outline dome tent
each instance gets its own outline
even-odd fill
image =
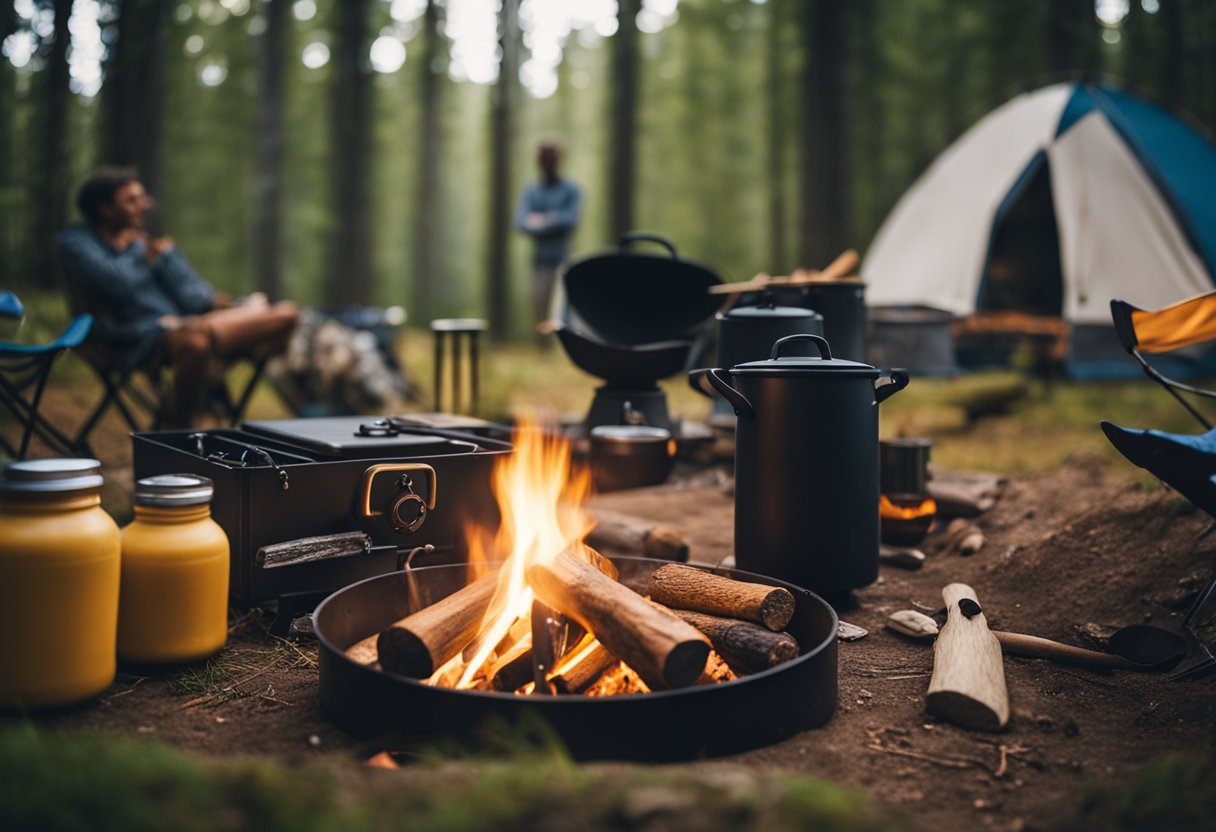
[[[986,116],[945,151],[901,198],[877,232],[862,266],[870,306],[932,306],[962,317],[990,309],[1011,309],[1061,317],[1070,325],[1069,373],[1078,377],[1137,375],[1139,369],[1123,355],[1111,323],[1109,301],[1119,297],[1141,308],[1154,309],[1212,289],[1216,283],[1216,148],[1184,122],[1132,94],[1108,87],[1065,82],[1020,95]],[[1009,269],[1010,260],[1019,262],[1023,269]]]

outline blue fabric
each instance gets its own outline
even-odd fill
[[[85,223],[68,226],[60,235],[58,244],[61,263],[100,314],[95,336],[126,355],[129,366],[136,366],[147,360],[164,330],[159,320],[166,315],[183,316],[203,314],[212,308],[214,290],[193,269],[176,248],[164,253],[152,264],[147,263],[145,243],[137,240],[120,253],[105,242]]]
[[[0,342],[0,353],[15,355],[37,355],[77,347],[84,341],[91,329],[93,322],[92,316],[88,314],[83,314],[74,318],[65,330],[55,341],[44,344],[27,344],[7,342]]]
[[[581,196],[578,186],[566,179],[559,179],[552,183],[540,181],[527,185],[522,195],[516,212],[515,223],[517,229],[533,237],[534,243],[532,262],[536,264],[555,266],[565,261],[569,253],[569,241],[579,216]],[[542,213],[546,215],[544,224],[534,229],[524,223],[529,213]]]
[[[1058,139],[1079,120],[1094,109],[1095,105],[1092,97],[1084,86],[1077,85],[1061,114],[1055,135]]]
[[[24,307],[17,295],[11,291],[0,292],[0,316],[15,318],[20,318],[24,316]]]
[[[1216,460],[1216,428],[1203,434],[1178,434],[1168,433],[1154,429],[1142,431],[1145,436],[1149,436],[1213,456]]]
[[[1112,124],[1127,141],[1174,209],[1181,226],[1207,267],[1210,276],[1216,276],[1216,149],[1198,132],[1160,108],[1137,97],[1109,87],[1103,87],[1096,91],[1095,100]]]

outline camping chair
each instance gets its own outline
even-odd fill
[[[90,331],[93,321],[88,314],[75,316],[56,340],[45,344],[25,344],[0,341],[0,402],[16,419],[22,430],[20,442],[16,447],[0,435],[0,447],[9,455],[21,460],[27,454],[32,436],[36,433],[57,452],[71,454],[75,449],[75,443],[52,425],[38,412],[53,363],[63,352],[81,344]],[[24,310],[18,298],[11,292],[0,293],[0,313],[10,317],[21,317]]]
[[[1211,430],[1213,426],[1182,393],[1216,400],[1216,392],[1188,385],[1166,376],[1145,358],[1145,354],[1169,353],[1216,340],[1216,290],[1184,300],[1155,311],[1141,310],[1124,301],[1116,299],[1111,301],[1111,311],[1116,333],[1125,350],[1138,361],[1147,376],[1160,384],[1184,406],[1206,429]]]
[[[168,383],[164,357],[159,348],[143,366],[129,367],[122,351],[107,343],[104,334],[113,329],[110,319],[89,297],[73,276],[63,269],[70,307],[74,313],[92,315],[99,325],[77,351],[93,370],[104,389],[103,396],[86,419],[73,441],[80,448],[87,449],[89,436],[111,405],[117,409],[132,431],[157,430],[161,426]],[[229,363],[208,387],[207,405],[217,417],[234,427],[241,421],[271,354],[266,352],[241,357]],[[241,360],[249,361],[253,368],[248,380],[234,397],[226,380],[226,373]]]

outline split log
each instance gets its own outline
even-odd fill
[[[1006,724],[1010,713],[1000,643],[990,630],[972,588],[956,582],[942,589],[948,616],[937,637],[934,652],[934,666],[925,704],[929,711],[965,728],[988,731],[1000,731]]]
[[[628,664],[652,690],[683,687],[693,683],[705,666],[710,647],[708,640],[690,625],[651,606],[644,598],[568,552],[563,552],[550,562],[532,566],[528,571],[528,580],[538,598],[578,622],[594,635],[612,653]]]
[[[793,595],[785,588],[745,582],[722,577],[696,568],[672,564],[661,567],[653,573],[649,587],[649,595],[656,601],[669,607],[746,620],[762,624],[773,631],[780,631],[788,624],[794,613],[795,603]]]
[[[378,633],[364,639],[348,648],[345,652],[346,656],[357,663],[370,666],[378,662],[377,642],[379,635]]]
[[[931,482],[928,486],[928,492],[937,505],[937,515],[944,517],[952,517],[975,518],[992,508],[996,501],[992,496],[977,496],[958,486],[945,484],[936,484]]]
[[[714,649],[737,675],[745,675],[762,671],[796,658],[799,654],[799,646],[794,638],[787,633],[778,633],[750,622],[685,610],[673,610],[674,614],[693,626],[710,639]]]
[[[496,589],[498,578],[497,572],[492,572],[443,599],[396,622],[379,634],[377,645],[380,663],[389,672],[414,678],[426,678],[463,649],[475,637]]]
[[[620,660],[601,644],[595,643],[591,652],[571,667],[562,669],[549,680],[557,693],[566,694],[580,693],[594,683],[608,670]]]
[[[268,545],[259,548],[255,554],[254,565],[258,568],[274,568],[331,559],[363,555],[370,551],[372,544],[371,538],[363,532],[356,531],[321,536],[309,537]]]
[[[678,562],[688,562],[690,548],[688,543],[681,533],[671,527],[655,524],[650,521],[602,510],[593,510],[597,525],[588,535],[586,543],[592,547],[631,555]]]
[[[533,676],[533,656],[529,638],[522,640],[509,650],[494,665],[489,674],[489,682],[492,689],[502,692],[513,692],[531,680]]]

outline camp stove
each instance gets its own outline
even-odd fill
[[[489,486],[492,461],[510,452],[513,445],[484,431],[461,431],[411,426],[395,419],[355,416],[246,422],[240,429],[135,433],[133,438],[135,479],[166,473],[193,473],[211,478],[216,485],[211,514],[228,535],[231,549],[230,592],[237,601],[277,608],[282,626],[296,613],[306,612],[329,593],[363,579],[395,571],[411,556],[417,565],[461,562],[466,558],[468,529],[497,526],[500,517]]]

